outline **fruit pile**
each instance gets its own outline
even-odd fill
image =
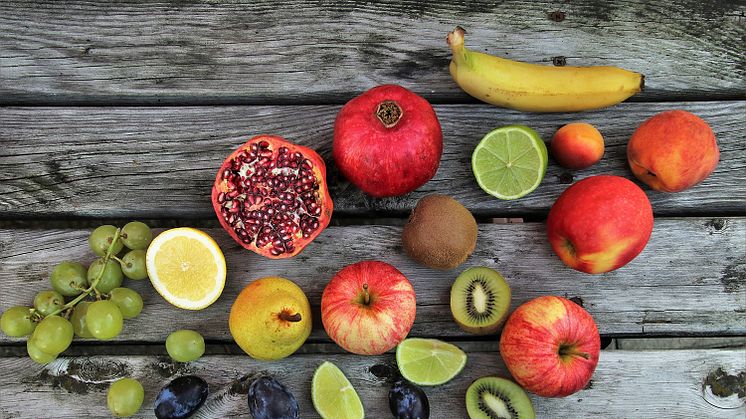
[[[49,363],[70,346],[74,336],[110,340],[121,332],[124,320],[139,315],[144,302],[137,292],[121,286],[124,277],[134,280],[149,278],[155,290],[174,306],[189,310],[202,310],[216,301],[224,289],[227,269],[222,251],[210,236],[193,228],[165,230],[154,239],[151,230],[142,222],[130,222],[120,229],[107,224],[94,230],[88,239],[91,250],[100,257],[87,268],[77,262],[62,262],[51,273],[51,289],[38,292],[31,307],[11,307],[1,315],[2,332],[13,337],[27,336],[28,355],[37,363]],[[470,418],[536,417],[527,391],[546,397],[565,397],[586,387],[599,361],[600,335],[592,316],[579,305],[563,297],[543,296],[525,302],[510,314],[511,290],[505,278],[492,268],[472,266],[457,275],[450,290],[450,308],[455,323],[467,333],[500,336],[500,354],[515,381],[490,375],[475,380],[464,393]],[[249,139],[222,162],[212,187],[211,202],[221,226],[237,244],[269,259],[295,257],[325,230],[331,219],[333,204],[327,186],[325,161],[313,150],[273,135],[262,135]],[[394,349],[400,377],[389,390],[390,409],[396,418],[428,418],[430,408],[426,393],[418,386],[437,386],[449,382],[465,368],[468,355],[457,346],[435,339],[407,338],[415,320],[417,307],[414,286],[400,270],[384,261],[366,260],[344,267],[331,278],[321,296],[321,324],[332,341],[355,355],[379,355]],[[398,85],[378,86],[349,101],[338,113],[334,127],[333,157],[342,175],[368,195],[379,198],[405,195],[426,184],[437,172],[443,150],[443,134],[434,109],[425,99]],[[565,189],[552,206],[545,225],[549,244],[564,264],[579,271],[597,275],[623,267],[644,250],[653,229],[653,209],[644,191],[633,182],[619,176],[599,175],[584,179]],[[643,75],[614,67],[556,68],[519,63],[464,48],[464,29],[456,28],[447,38],[453,54],[450,71],[456,83],[473,96],[492,104],[520,110],[544,112],[595,109],[620,102],[642,89]],[[488,194],[503,200],[519,199],[535,191],[543,181],[551,155],[561,165],[572,170],[586,169],[603,159],[604,139],[597,127],[575,121],[558,129],[548,149],[537,132],[524,125],[503,126],[487,132],[472,152],[471,165],[477,185]],[[667,111],[654,116],[640,126],[628,142],[627,157],[633,175],[656,191],[675,192],[695,186],[714,171],[720,155],[711,127],[686,111]],[[235,299],[227,319],[231,335],[242,350],[258,360],[278,360],[294,354],[310,335],[313,323],[311,306],[303,290],[291,280],[271,275],[249,283]],[[431,269],[452,270],[466,263],[478,243],[478,224],[468,209],[452,197],[432,193],[419,200],[402,232],[402,249],[414,261]],[[311,380],[313,406],[323,418],[364,418],[363,402],[343,372],[330,361],[319,365]],[[196,412],[208,397],[209,384],[198,376],[182,376],[167,384],[156,397],[154,408],[157,418],[186,418]],[[254,418],[299,418],[298,400],[287,388],[273,377],[255,378],[248,390],[248,409]],[[106,400],[115,417],[137,414],[145,397],[141,383],[124,377],[111,385]],[[204,337],[193,330],[176,330],[165,341],[166,350],[175,362],[192,362],[205,353]]]

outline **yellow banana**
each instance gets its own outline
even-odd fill
[[[447,40],[453,55],[450,65],[450,73],[458,85],[471,96],[491,104],[523,111],[536,112],[555,112],[578,111],[607,107],[621,102],[640,91],[644,84],[644,75],[612,66],[574,67],[570,66],[556,67],[523,63],[469,50],[464,45],[464,29],[458,26],[454,31],[449,33]]]

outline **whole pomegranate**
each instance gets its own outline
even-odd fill
[[[432,106],[423,98],[398,85],[383,85],[374,88],[349,101],[337,115],[334,132],[333,154],[336,164],[347,179],[366,193],[375,197],[388,197],[406,194],[423,185],[434,176],[439,165],[443,147],[441,127]]]
[[[291,143],[279,136],[261,135],[249,140],[226,158],[217,174],[212,190],[212,204],[222,226],[236,242],[245,248],[270,258],[286,258],[296,255],[328,226],[334,208],[326,183],[326,167],[321,157],[311,149]]]

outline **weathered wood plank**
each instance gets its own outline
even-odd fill
[[[446,105],[435,106],[444,130],[445,147],[441,165],[434,179],[415,192],[399,198],[371,199],[340,177],[331,159],[331,142],[337,106],[110,108],[0,108],[0,139],[4,147],[0,151],[0,212],[7,218],[88,216],[92,217],[215,218],[209,196],[216,171],[224,158],[251,136],[264,132],[276,133],[320,151],[329,165],[329,182],[337,216],[377,213],[406,214],[423,195],[433,192],[449,193],[479,215],[510,215],[545,214],[558,195],[574,180],[603,173],[632,177],[626,162],[626,143],[638,125],[653,114],[667,109],[682,108],[698,114],[710,123],[716,133],[721,149],[721,162],[713,175],[695,188],[674,195],[647,191],[657,215],[746,215],[746,135],[746,101],[733,102],[713,102],[625,104],[612,109],[575,115],[565,114],[529,114],[507,111],[485,105]],[[607,149],[605,158],[591,169],[571,173],[551,161],[544,182],[531,194],[515,201],[502,201],[485,194],[475,182],[470,167],[470,157],[474,147],[484,134],[494,127],[514,123],[532,125],[547,142],[559,125],[578,120],[586,120],[596,125],[605,136]]]
[[[592,0],[560,4],[552,1],[464,2],[435,1],[333,2],[274,1],[232,2],[119,2],[78,0],[66,2],[36,1],[6,1],[0,4],[0,32],[5,35],[0,47],[0,97],[3,103],[254,103],[342,102],[376,84],[397,82],[436,100],[464,100],[468,98],[451,80],[447,68],[450,56],[444,37],[458,23],[468,28],[470,47],[518,60],[551,64],[554,57],[565,57],[568,65],[615,65],[645,73],[647,88],[637,99],[665,98],[742,97],[746,92],[746,59],[743,54],[745,3],[687,1],[680,2],[632,0],[607,4]],[[565,13],[561,19],[549,17],[554,10]]]
[[[368,418],[390,417],[386,396],[396,369],[393,354],[374,357],[347,355],[296,355],[281,361],[270,363],[253,361],[248,356],[208,356],[189,364],[172,364],[168,359],[146,356],[62,358],[44,367],[36,365],[27,358],[0,358],[0,393],[0,418],[40,418],[54,412],[54,418],[109,418],[106,406],[106,389],[113,380],[126,376],[140,380],[145,388],[145,401],[137,417],[153,417],[153,400],[161,387],[177,376],[193,374],[203,377],[210,385],[210,397],[194,418],[231,418],[248,417],[246,393],[251,382],[260,375],[272,375],[287,385],[297,398],[304,418],[318,418],[311,401],[310,384],[314,369],[325,360],[332,360],[345,372],[361,397]],[[743,418],[746,413],[743,395],[734,394],[726,398],[712,396],[710,387],[715,381],[709,376],[720,368],[735,381],[725,386],[725,394],[738,391],[737,375],[746,373],[746,361],[741,350],[673,350],[669,351],[603,351],[591,387],[566,398],[550,399],[530,395],[538,417],[545,418],[567,417],[588,418]],[[470,352],[467,365],[460,375],[446,385],[425,388],[431,405],[431,418],[436,419],[466,418],[464,394],[472,380],[485,375],[507,375],[507,371],[496,352]]]
[[[609,335],[746,335],[746,218],[696,219],[657,219],[650,243],[639,257],[622,269],[599,276],[586,275],[564,267],[546,242],[544,225],[540,223],[481,225],[477,250],[463,266],[489,266],[501,272],[510,284],[513,292],[512,308],[529,299],[542,295],[579,296],[598,324],[601,333]],[[397,267],[411,280],[417,293],[418,311],[412,336],[467,336],[452,321],[449,306],[449,288],[461,269],[445,272],[425,268],[409,260],[401,250],[400,227],[380,226],[329,227],[301,255],[289,260],[269,260],[239,247],[220,229],[205,230],[218,241],[226,256],[229,275],[224,293],[214,305],[197,313],[188,312],[169,305],[153,290],[148,281],[128,281],[129,285],[143,295],[146,307],[139,317],[127,322],[119,341],[162,342],[171,331],[181,328],[196,329],[211,341],[231,341],[227,325],[227,314],[238,292],[251,281],[264,276],[281,275],[296,281],[307,294],[312,305],[318,307],[323,289],[334,274],[345,265],[366,259],[383,260]],[[0,294],[0,309],[30,304],[36,292],[48,288],[48,276],[54,264],[64,260],[93,260],[87,244],[88,230],[0,230],[0,282],[7,291]],[[311,340],[328,340],[321,326],[316,307],[315,328]],[[0,343],[14,341],[2,335]]]

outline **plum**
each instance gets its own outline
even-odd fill
[[[428,419],[430,410],[427,396],[421,388],[405,379],[401,379],[394,383],[389,392],[389,406],[395,418],[400,419]]]
[[[183,376],[173,380],[160,391],[154,403],[155,410],[155,414],[158,419],[184,419],[189,417],[193,414],[200,408],[207,398],[209,389],[206,381],[199,377],[195,376]]]
[[[253,382],[249,388],[248,395],[248,403],[250,412],[254,419],[297,419],[300,417],[298,403],[294,396],[282,383],[271,377],[260,377]]]

